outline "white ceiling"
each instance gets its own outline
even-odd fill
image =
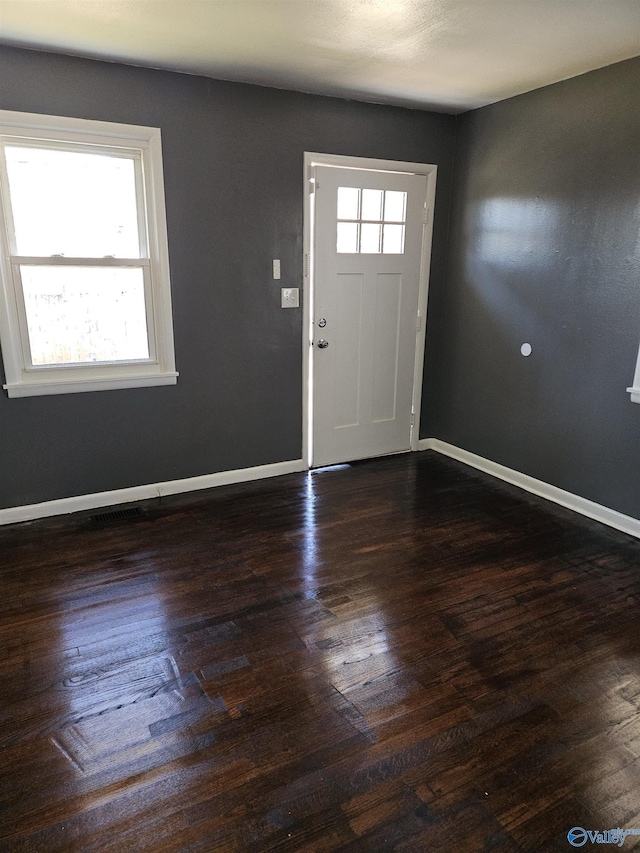
[[[175,70],[217,78],[456,113],[493,102],[640,54],[640,0],[0,0],[0,41],[9,44]]]

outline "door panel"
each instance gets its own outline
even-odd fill
[[[334,369],[341,371],[341,382],[332,382],[331,386],[333,401],[333,422],[336,429],[358,426],[359,422],[359,401],[358,386],[360,374],[360,359],[361,341],[363,276],[356,274],[338,274],[332,284],[330,301],[332,322],[331,327],[334,335],[328,360],[336,365]]]
[[[426,176],[315,166],[314,297],[312,316],[314,326],[313,377],[313,466],[410,450],[414,367]],[[323,349],[318,346],[321,340],[328,343]]]
[[[402,284],[402,278],[397,274],[382,273],[377,275],[376,280],[375,322],[374,333],[375,349],[374,347],[372,422],[377,422],[395,420],[398,374],[398,356],[399,352]]]

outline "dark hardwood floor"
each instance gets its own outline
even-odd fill
[[[8,851],[229,851],[453,853],[572,850],[567,831],[640,827],[640,542],[520,492],[431,452],[375,460],[308,475],[293,475],[148,504],[141,519],[101,525],[83,516],[0,529],[1,808],[0,849]],[[630,835],[621,849],[640,848],[640,836]]]

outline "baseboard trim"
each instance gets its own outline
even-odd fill
[[[418,450],[432,450],[461,462],[534,494],[635,537],[640,539],[640,520],[623,514],[532,477],[435,438],[420,439],[418,446]]]
[[[304,471],[307,467],[303,459],[289,461],[221,472],[206,475],[72,497],[28,505],[0,509],[0,525],[4,525],[120,504],[237,483],[250,481]]]
[[[165,496],[272,477],[304,471],[307,467],[303,459],[294,460],[139,486],[78,496],[21,506],[0,509],[0,526],[27,521]],[[419,440],[418,451],[433,450],[557,504],[623,532],[640,539],[640,520],[623,514],[458,447],[434,438]]]

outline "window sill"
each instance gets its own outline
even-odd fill
[[[640,387],[631,387],[626,389],[628,393],[630,393],[632,402],[640,404]]]
[[[52,381],[45,382],[37,381],[8,384],[2,385],[10,398],[89,392],[95,391],[173,385],[177,383],[178,372],[168,372],[168,373],[149,375],[131,375],[118,378],[114,377]]]

